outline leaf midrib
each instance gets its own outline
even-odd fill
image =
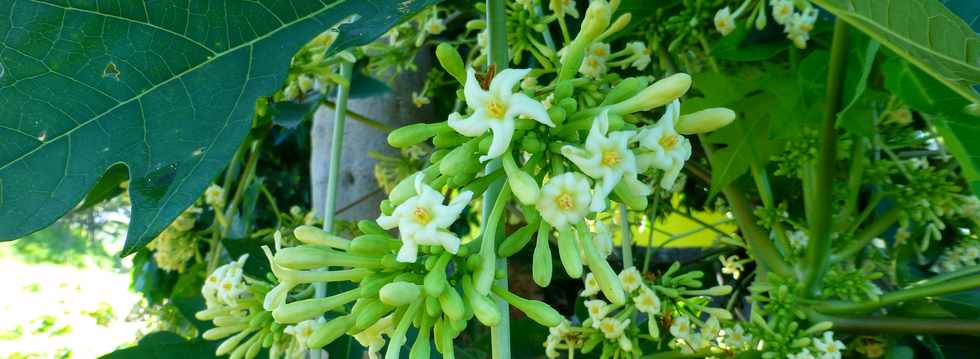
[[[221,52],[211,52],[215,54],[204,61],[152,86],[132,97],[120,102],[88,120],[79,123],[71,129],[40,144],[40,145],[7,163],[0,165],[0,171],[28,157],[52,143],[58,142],[62,138],[71,134],[77,130],[84,127],[119,108],[141,98],[145,95],[154,91],[158,88],[165,85],[214,61],[238,50],[242,48],[248,47],[298,23],[311,19],[326,11],[346,2],[346,0],[341,0],[324,7],[305,16],[299,17],[291,21],[286,23],[274,30]],[[52,4],[32,0],[33,2],[59,8],[68,11],[84,11],[80,9],[63,7]],[[101,16],[110,16],[102,13],[87,11]],[[129,21],[145,25],[153,25],[151,24],[138,22],[127,19]]]

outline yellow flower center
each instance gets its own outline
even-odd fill
[[[725,19],[719,19],[717,22],[717,26],[720,28],[726,28],[728,27],[727,22]]]
[[[658,141],[660,145],[664,147],[665,150],[670,150],[674,148],[678,143],[679,142],[677,136],[671,135],[665,135],[661,137],[659,141]]]
[[[604,57],[608,55],[608,53],[604,47],[597,47],[594,52],[595,55],[600,57]]]
[[[495,99],[491,99],[487,105],[487,110],[490,116],[494,118],[502,118],[506,112],[506,108],[499,101]]]
[[[832,344],[827,346],[827,353],[833,353],[838,351],[837,347]]]
[[[601,163],[606,166],[614,166],[622,161],[622,157],[619,152],[615,151],[603,151],[602,156]]]
[[[615,332],[616,328],[616,326],[611,322],[606,321],[600,324],[601,328],[603,332],[611,333]]]
[[[231,290],[232,288],[232,287],[231,283],[226,282],[222,284],[223,289],[227,290]]]
[[[594,316],[598,316],[600,313],[601,315],[601,308],[597,306],[594,306],[590,308],[590,313]]]
[[[572,197],[569,193],[563,192],[555,198],[555,202],[560,209],[564,210],[568,210],[574,208],[574,201]]]
[[[428,224],[432,220],[432,216],[425,208],[421,207],[417,207],[413,210],[412,215],[413,219],[418,223],[423,224]]]
[[[308,337],[312,335],[312,328],[308,327],[305,327],[302,333],[302,334],[304,337]]]

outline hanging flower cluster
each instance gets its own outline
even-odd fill
[[[181,213],[176,220],[147,245],[147,248],[154,250],[153,257],[159,268],[169,272],[183,272],[186,264],[197,252],[197,238],[192,231],[198,216],[203,210],[198,207],[191,207]]]
[[[818,15],[818,10],[807,1],[779,0],[769,0],[773,21],[783,26],[783,31],[796,47],[805,49],[810,38],[810,33],[814,28]],[[760,31],[767,25],[766,0],[745,0],[738,8],[733,11],[727,6],[718,10],[714,17],[714,24],[717,31],[724,35],[728,35],[736,29],[736,20],[747,11],[751,12],[747,20],[747,28],[753,25]]]

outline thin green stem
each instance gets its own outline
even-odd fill
[[[658,191],[655,188],[653,196],[654,197],[649,216],[649,227],[650,232],[645,250],[644,261],[642,269],[643,273],[648,271],[653,252],[655,251],[653,242],[654,238],[656,217],[660,198]]]
[[[830,261],[832,263],[837,262],[849,258],[862,250],[875,238],[883,233],[896,222],[898,221],[902,214],[902,210],[898,207],[892,207],[864,229],[852,238],[851,242],[839,252],[833,255]]]
[[[820,131],[820,140],[813,197],[813,217],[808,218],[811,232],[805,260],[805,271],[801,287],[804,293],[809,296],[815,295],[819,288],[820,281],[827,268],[831,246],[833,186],[837,142],[836,125],[837,114],[841,106],[843,84],[846,73],[846,64],[848,45],[848,25],[838,17],[836,21],[831,51],[827,82],[826,103],[822,125]]]
[[[843,211],[841,216],[843,224],[846,224],[846,219],[851,217],[852,214],[856,212],[862,183],[864,168],[864,160],[866,145],[866,140],[863,138],[858,138],[853,145],[851,156],[851,165],[849,170],[848,187],[848,192]]]
[[[759,164],[752,160],[751,165],[751,172],[758,191],[766,209],[771,212],[775,211],[777,208],[767,173],[764,168],[760,168]],[[786,230],[781,220],[774,220],[772,226],[779,245],[784,252],[788,251],[792,248],[786,234]]]
[[[486,15],[487,19],[489,47],[488,62],[491,66],[495,66],[498,73],[508,67],[509,60],[507,40],[506,15],[504,0],[486,0]],[[503,315],[498,325],[491,328],[492,357],[496,359],[507,359],[511,358],[510,341],[510,326],[509,315]],[[484,206],[483,211],[484,223],[495,204],[492,199],[497,197],[503,183],[503,178],[493,183],[484,195]],[[509,288],[507,273],[507,260],[503,258],[496,258],[496,268],[503,268],[504,276],[496,281],[501,288]],[[509,313],[509,306],[507,302],[497,298],[496,303],[501,313]],[[501,166],[500,160],[496,159],[487,164],[486,173],[490,173]],[[496,238],[483,238],[484,241],[494,241]]]
[[[730,220],[725,220],[719,221],[715,224],[708,223],[686,212],[682,211],[676,211],[672,213],[674,213],[698,224],[703,227],[689,232],[692,233],[696,233],[701,231],[705,229],[710,230],[720,235],[727,236],[732,233],[727,233],[718,228],[716,224],[720,224],[730,222]]]
[[[390,133],[393,129],[389,126],[376,120],[367,117],[359,113],[347,109],[347,117],[356,121],[385,133]],[[335,111],[337,110],[337,103],[329,100],[323,100],[322,103],[325,106]]]
[[[847,314],[866,313],[887,306],[913,300],[950,294],[980,287],[980,276],[968,276],[952,279],[944,282],[907,288],[885,294],[880,297],[878,301],[851,302],[829,301],[816,302],[811,305],[812,309],[824,314]]]
[[[621,239],[621,247],[623,263],[624,268],[633,267],[633,256],[632,251],[633,247],[627,207],[625,203],[619,203],[620,213]]]
[[[894,333],[923,334],[945,334],[976,335],[980,334],[980,321],[974,320],[927,318],[914,318],[883,316],[858,317],[850,316],[845,317],[822,315],[818,313],[809,315],[812,321],[832,321],[834,331],[876,334]]]

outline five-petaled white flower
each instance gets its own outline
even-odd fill
[[[641,286],[639,294],[633,299],[635,307],[642,312],[651,315],[659,314],[661,309],[661,301],[654,291],[645,286]]]
[[[563,146],[561,150],[562,154],[577,166],[585,174],[599,181],[593,192],[593,197],[589,209],[597,212],[606,209],[606,198],[616,185],[622,181],[635,195],[644,196],[651,194],[650,188],[637,179],[637,165],[635,155],[628,147],[630,140],[635,133],[631,131],[619,131],[608,133],[609,122],[607,111],[603,111],[594,121],[583,148],[567,145]]]
[[[248,257],[248,253],[240,257],[237,261],[226,264],[215,269],[206,279],[201,291],[208,308],[223,306],[233,306],[237,305],[237,300],[247,292],[247,286],[244,282],[243,277],[244,276],[243,267]]]
[[[752,335],[746,333],[740,324],[736,324],[733,328],[725,330],[724,343],[731,348],[738,349],[743,349],[751,346],[752,340],[753,339]]]
[[[296,324],[287,326],[284,330],[285,333],[293,336],[302,348],[308,349],[307,343],[309,339],[316,330],[325,323],[325,319],[321,317],[321,318],[307,320]]]
[[[458,217],[460,213],[472,198],[472,193],[468,191],[462,192],[453,199],[449,205],[443,205],[444,196],[440,193],[422,182],[423,176],[416,174],[415,181],[416,195],[397,206],[391,215],[381,215],[376,221],[382,228],[389,229],[398,227],[402,244],[397,256],[398,262],[415,262],[417,258],[417,245],[440,245],[449,252],[455,254],[458,250],[460,243],[460,239],[447,229]]]
[[[224,207],[224,191],[222,187],[215,184],[211,184],[205,191],[205,203],[213,207],[220,208]]]
[[[682,339],[689,339],[692,329],[690,319],[682,314],[675,318],[670,328],[670,332],[674,337]]]
[[[714,24],[716,29],[723,35],[727,35],[735,30],[736,26],[735,22],[735,18],[738,16],[739,12],[738,10],[733,14],[727,6],[717,12],[714,17]]]
[[[828,331],[823,333],[823,339],[814,339],[814,345],[821,353],[821,359],[840,359],[842,355],[842,351],[845,349],[845,345],[840,341],[835,340],[833,337],[833,332]]]
[[[590,187],[588,179],[584,176],[575,172],[568,172],[551,178],[542,186],[541,193],[535,205],[544,220],[553,227],[563,229],[578,223],[589,213]]]
[[[459,113],[454,113],[449,116],[448,125],[462,135],[470,137],[482,136],[489,129],[493,134],[492,142],[487,154],[478,158],[481,162],[498,157],[503,154],[511,142],[515,128],[515,117],[521,115],[551,127],[555,126],[548,115],[543,104],[522,93],[514,93],[512,88],[529,73],[531,69],[505,69],[493,77],[488,90],[484,90],[475,76],[475,71],[471,67],[467,72],[467,80],[464,86],[464,95],[467,106],[475,111],[469,117],[463,118]]]
[[[598,327],[607,339],[614,339],[618,338],[623,335],[623,330],[629,325],[630,321],[629,319],[621,321],[611,317],[607,317],[602,319],[598,326]]]
[[[627,47],[633,52],[633,56],[634,60],[629,65],[640,71],[644,70],[651,60],[651,53],[649,48],[643,42],[639,41],[635,41],[627,43]]]
[[[560,16],[568,15],[574,18],[579,18],[579,13],[577,9],[575,0],[551,0],[549,4],[549,8],[555,13]]]
[[[770,4],[772,7],[772,15],[775,21],[779,24],[785,24],[792,16],[794,12],[794,7],[793,3],[789,0],[770,0]]]
[[[593,274],[591,273],[587,273],[584,279],[584,289],[580,296],[585,297],[593,296],[597,294],[600,290],[598,283]]]
[[[642,276],[636,268],[631,266],[631,267],[626,268],[619,273],[619,278],[623,286],[627,293],[631,293],[637,289],[642,285]]]
[[[719,256],[719,259],[722,264],[722,273],[727,274],[731,274],[735,280],[740,277],[741,272],[744,268],[738,257],[735,255],[727,257]]]
[[[592,321],[591,325],[595,328],[598,328],[600,322],[608,313],[609,309],[609,305],[605,301],[597,299],[592,300],[584,301],[584,306],[586,307],[589,317]]]
[[[638,157],[638,167],[641,173],[652,167],[665,171],[660,183],[661,188],[665,190],[671,190],[685,163],[691,157],[692,149],[690,142],[676,131],[675,126],[679,118],[680,104],[678,100],[674,100],[671,104],[666,107],[666,111],[655,126],[643,129],[638,135],[640,149],[644,150]]]
[[[445,24],[443,20],[437,16],[433,16],[428,19],[425,25],[425,30],[429,33],[435,35],[442,33],[446,29]]]
[[[794,355],[795,354],[789,354],[787,355],[787,359],[816,359],[810,352],[808,349],[803,349],[802,351]]]

